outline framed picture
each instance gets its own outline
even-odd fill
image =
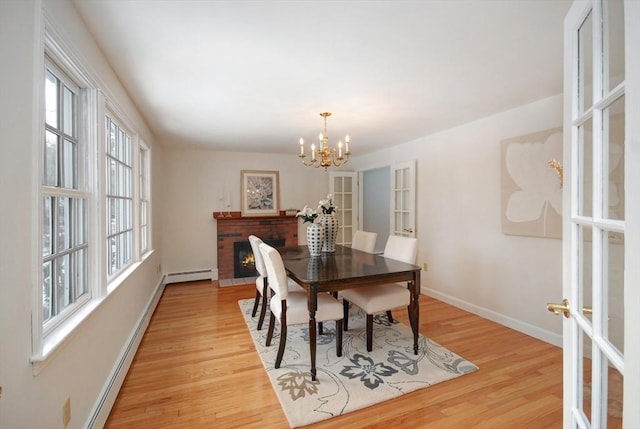
[[[276,171],[261,171],[241,170],[241,186],[242,216],[271,216],[279,214],[279,173]]]

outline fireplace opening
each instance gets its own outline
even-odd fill
[[[234,242],[234,250],[233,254],[234,258],[234,278],[256,277],[258,274],[255,268],[255,261],[250,243],[247,241],[242,241]],[[285,244],[285,239],[268,239],[263,241],[267,244],[273,247],[283,247]]]

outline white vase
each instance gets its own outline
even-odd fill
[[[322,252],[335,252],[335,244],[337,236],[338,230],[338,220],[332,212],[331,214],[323,214],[320,221],[324,228],[324,238],[322,246]]]
[[[324,226],[320,224],[316,223],[311,223],[307,228],[307,242],[309,250],[310,256],[317,256],[321,255],[322,248],[324,236]]]

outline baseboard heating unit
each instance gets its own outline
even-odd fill
[[[202,270],[196,270],[172,273],[168,273],[165,277],[164,283],[167,284],[185,282],[201,280],[212,280],[212,274],[213,274],[211,269],[204,269]]]

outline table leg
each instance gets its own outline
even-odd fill
[[[418,354],[419,321],[419,307],[420,285],[420,272],[414,272],[414,277],[412,281],[411,288],[411,322],[414,339],[414,354]]]
[[[311,284],[309,288],[307,289],[308,297],[309,325],[309,337],[311,373],[311,377],[314,382],[316,379],[316,320],[315,316],[317,308],[317,284]]]

